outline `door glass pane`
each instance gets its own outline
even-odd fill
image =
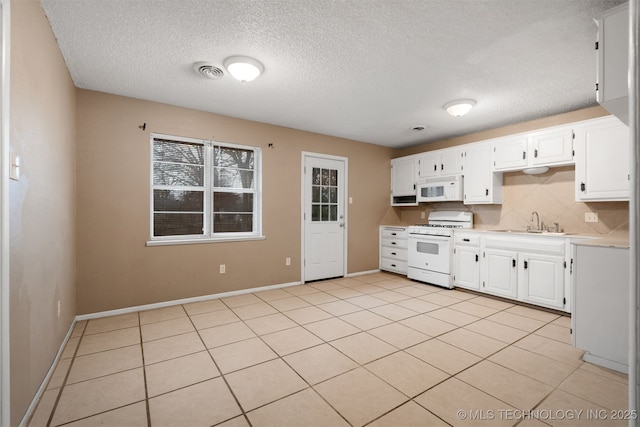
[[[338,170],[321,168],[313,168],[312,175],[312,221],[338,221]]]

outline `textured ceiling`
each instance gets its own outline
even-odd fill
[[[594,50],[597,28],[593,19],[622,0],[161,0],[41,0],[76,87],[154,101],[392,147],[405,147],[529,120],[595,105],[596,55]],[[218,80],[206,79],[193,72],[193,63],[208,60],[222,69],[225,57],[246,54],[264,63],[265,73],[256,80],[244,85],[227,75]],[[445,103],[458,98],[475,98],[478,105],[462,118],[451,117],[442,108]],[[421,133],[410,130],[415,125],[427,126]]]

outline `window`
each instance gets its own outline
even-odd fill
[[[208,141],[159,135],[151,135],[151,161],[152,165],[151,188],[151,244],[158,242],[186,243],[204,241],[261,238],[261,189],[260,180],[261,152],[260,148]]]

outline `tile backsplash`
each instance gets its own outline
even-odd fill
[[[434,210],[466,210],[474,213],[474,228],[488,230],[500,229],[525,230],[527,226],[532,226],[532,212],[538,212],[542,224],[554,229],[557,222],[560,229],[568,233],[574,233],[596,235],[628,235],[629,215],[629,202],[597,202],[583,203],[575,201],[575,190],[574,186],[575,172],[573,167],[550,168],[546,173],[538,175],[527,175],[522,172],[511,172],[503,174],[503,205],[465,205],[460,202],[432,203],[411,207],[392,207],[383,220],[383,224],[399,224],[406,225],[426,222],[429,213]],[[598,213],[598,223],[585,223],[585,213]]]

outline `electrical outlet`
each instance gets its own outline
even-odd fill
[[[219,267],[220,274],[222,274],[226,273],[226,265],[224,264],[220,264],[220,269]]]
[[[60,317],[61,311],[61,300],[58,300],[57,303],[57,317]]]
[[[291,258],[289,257],[288,256],[285,260],[285,264],[286,266],[290,266],[291,264]]]
[[[348,199],[348,203],[351,204],[353,204],[353,198],[351,195]]]
[[[421,219],[425,219],[426,215],[426,214],[425,212],[421,212]]]
[[[598,213],[588,212],[589,213],[585,213],[585,222],[593,223],[597,223],[598,221]]]

